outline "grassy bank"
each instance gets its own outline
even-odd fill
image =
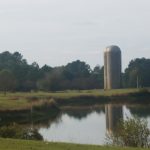
[[[113,147],[101,146],[85,145],[73,144],[57,143],[44,142],[34,141],[21,140],[7,139],[1,139],[0,137],[0,150],[121,150],[144,150],[146,149],[138,148],[127,148]]]
[[[5,95],[2,93],[0,93],[0,111],[17,110],[30,110],[32,106],[37,108],[47,104],[49,105],[54,104],[55,101],[59,106],[74,105],[88,105],[105,103],[110,102],[116,102],[116,100],[122,102],[126,101],[130,102],[130,101],[134,102],[138,100],[139,98],[139,102],[144,97],[146,101],[150,102],[149,100],[150,98],[150,93],[147,94],[143,93],[137,89],[120,89],[116,90],[110,90],[106,91],[102,90],[84,90],[78,91],[80,90],[70,91],[50,92],[31,92],[25,93],[21,92],[15,93],[8,93]]]

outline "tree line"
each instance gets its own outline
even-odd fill
[[[23,58],[23,56],[18,52],[11,53],[7,51],[0,53],[0,91],[29,91],[33,90],[54,91],[72,89],[70,90],[76,89],[80,90],[85,89],[103,89],[104,84],[104,67],[97,65],[92,69],[88,64],[83,61],[77,60],[67,64],[66,66],[53,67],[46,65],[39,67],[38,63],[34,62],[32,64],[28,64],[27,60]],[[122,75],[123,79],[122,81],[123,87],[137,87],[137,79],[138,81],[138,85],[142,87],[150,86],[150,59],[142,58],[138,58],[131,61],[125,71]]]
[[[103,88],[103,67],[97,66],[92,70],[89,65],[82,61],[78,60],[68,64],[64,66],[54,67],[50,67],[52,66],[45,65],[41,67],[35,62],[31,63],[33,64],[28,64],[27,60],[23,58],[23,56],[18,52],[11,53],[7,51],[6,52],[0,53],[0,90],[3,91],[27,91],[36,90],[53,91],[71,89],[88,89],[99,88]]]

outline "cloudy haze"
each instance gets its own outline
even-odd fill
[[[41,66],[45,64],[52,66],[64,65],[69,62],[79,59],[85,61],[93,67],[97,64],[103,65],[103,51],[106,46],[111,45],[117,45],[122,49],[123,57],[123,67],[126,67],[130,60],[137,57],[143,57],[150,58],[150,1],[148,0],[5,0],[1,0],[0,3],[0,52],[7,50],[12,52],[17,51],[21,52],[23,56],[27,59],[29,63],[36,61]]]

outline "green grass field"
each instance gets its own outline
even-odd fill
[[[31,107],[31,105],[34,106],[38,106],[45,102],[51,103],[51,100],[54,99],[60,99],[65,100],[73,98],[77,98],[83,96],[90,96],[97,97],[104,96],[108,97],[113,96],[126,95],[130,93],[135,93],[139,91],[138,89],[118,89],[114,90],[110,90],[106,91],[102,90],[72,90],[53,92],[25,92],[7,93],[5,96],[4,93],[0,93],[0,109],[1,111],[6,110],[14,110],[27,109]]]
[[[126,148],[114,147],[102,146],[86,145],[72,144],[58,143],[44,142],[34,141],[22,140],[8,139],[4,139],[0,138],[0,150],[144,150],[146,149],[138,148]]]

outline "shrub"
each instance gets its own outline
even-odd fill
[[[35,140],[43,140],[43,138],[39,133],[37,130],[38,129],[28,128],[24,127],[24,128],[17,124],[13,123],[12,125],[0,127],[0,137],[7,138],[13,138],[20,139]]]
[[[43,140],[43,138],[41,134],[39,133],[37,129],[30,128],[28,129],[25,131],[24,131],[22,135],[22,139],[33,140]]]
[[[115,132],[106,135],[107,137],[107,143],[110,144],[117,146],[123,146],[140,147],[149,147],[150,145],[150,131],[148,127],[147,126],[148,124],[146,120],[145,119],[141,119],[136,117],[131,117],[133,118],[128,118],[125,120],[120,121]]]

